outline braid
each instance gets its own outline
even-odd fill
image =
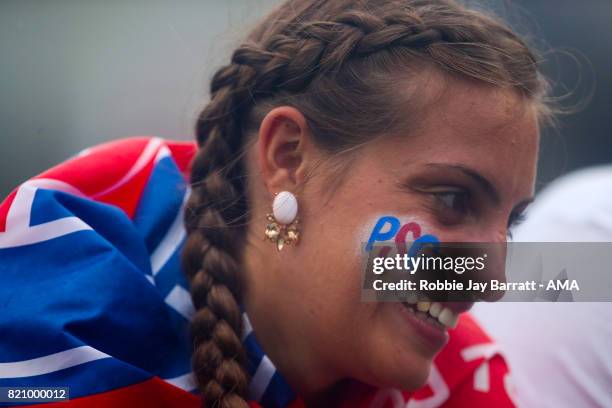
[[[452,13],[446,20],[438,17],[436,24],[428,23],[416,13],[409,10],[390,12],[379,16],[363,11],[351,10],[341,14],[332,20],[307,22],[291,25],[289,29],[274,35],[260,43],[250,41],[234,51],[230,65],[219,71],[213,80],[212,92],[226,92],[229,97],[220,99],[231,106],[211,107],[210,115],[216,110],[215,120],[230,116],[239,117],[237,108],[244,107],[249,108],[256,97],[264,97],[283,91],[293,93],[303,91],[311,82],[313,77],[338,72],[349,59],[362,57],[395,47],[402,47],[412,49],[426,49],[439,43],[467,46],[474,44],[481,46],[492,33],[501,38],[511,38],[520,42],[507,27],[500,25],[485,25],[489,18],[474,12],[475,21],[470,31],[457,24]],[[535,57],[528,52],[527,57],[535,65]],[[453,3],[442,3],[447,7]],[[432,8],[431,2],[425,2]],[[206,109],[201,118],[205,117]]]
[[[241,342],[242,322],[239,300],[242,292],[240,277],[240,250],[243,245],[244,227],[233,224],[244,212],[244,187],[239,176],[241,166],[237,163],[230,165],[240,142],[237,124],[231,119],[238,108],[238,91],[247,77],[248,68],[232,66],[218,72],[212,82],[213,100],[202,113],[197,128],[198,141],[200,148],[193,159],[191,176],[192,192],[186,206],[185,223],[188,235],[183,253],[184,270],[190,282],[192,299],[196,310],[191,326],[194,349],[193,354],[194,372],[206,407],[246,407],[245,397],[249,381],[245,368],[246,356]],[[231,78],[238,78],[235,84],[230,83]]]
[[[262,44],[248,43],[240,47],[234,52],[229,70],[235,72],[249,66],[249,82],[254,86],[250,90],[250,96],[265,95],[272,90],[277,92],[282,89],[291,92],[299,92],[306,88],[314,76],[319,76],[329,72],[337,72],[349,58],[365,56],[392,47],[398,46],[415,48],[424,47],[445,39],[445,33],[438,29],[424,27],[418,20],[408,18],[404,15],[390,15],[383,18],[357,11],[351,11],[342,14],[332,21],[304,23],[299,26],[299,30],[277,34]]]
[[[542,84],[536,80],[535,58],[521,40],[502,24],[480,13],[469,11],[451,1],[420,0],[408,1],[338,0],[334,2],[289,0],[257,28],[245,43],[233,52],[230,64],[218,70],[212,78],[210,89],[211,100],[198,117],[196,132],[199,149],[193,160],[191,174],[192,191],[185,213],[187,236],[182,259],[196,312],[192,322],[194,372],[206,407],[244,407],[249,378],[245,368],[246,356],[241,342],[242,324],[240,305],[243,291],[242,255],[246,234],[246,222],[235,222],[247,215],[248,205],[240,152],[245,142],[245,135],[260,122],[261,110],[255,102],[279,95],[287,96],[283,103],[295,106],[303,112],[319,145],[340,149],[343,142],[360,134],[374,134],[392,121],[384,115],[393,111],[393,99],[383,95],[375,99],[366,99],[384,87],[376,85],[375,80],[345,68],[351,59],[359,59],[391,49],[404,48],[411,52],[410,56],[428,60],[449,71],[494,84],[511,84],[533,96]],[[352,84],[344,90],[331,87],[334,80]],[[365,106],[369,107],[371,115],[359,121]],[[329,78],[332,82],[325,82],[316,86],[319,78]],[[314,87],[312,94],[307,96],[305,91]],[[378,7],[369,3],[384,3]],[[388,60],[381,67],[390,65]]]

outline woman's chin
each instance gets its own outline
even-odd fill
[[[424,358],[419,359],[414,357],[410,362],[407,361],[400,366],[405,368],[398,370],[393,370],[393,372],[395,379],[393,388],[397,388],[405,391],[416,390],[424,386],[428,380],[433,360]],[[400,363],[398,360],[398,366]],[[409,370],[408,367],[412,367]]]
[[[379,373],[379,377],[375,384],[370,384],[378,388],[392,388],[404,391],[413,391],[422,388],[427,382],[431,368],[431,362],[416,363],[412,362],[412,365],[404,365],[400,366],[400,362],[398,360],[397,366],[380,367],[384,372]],[[403,369],[400,367],[407,367]]]
[[[383,344],[378,344],[375,350],[369,355],[374,357],[364,369],[363,374],[362,381],[378,388],[392,388],[399,389],[403,391],[411,391],[419,389],[427,383],[433,362],[433,356],[427,356],[416,350],[406,343],[402,344],[391,344],[387,342]]]
[[[367,383],[380,388],[395,388],[407,391],[416,390],[422,387],[427,382],[434,358],[449,338],[446,330],[438,327],[431,327],[426,323],[414,318],[410,312],[406,312],[401,304],[393,303],[388,303],[381,307],[376,319],[364,335],[370,336],[368,350],[369,361],[362,372],[368,379]]]

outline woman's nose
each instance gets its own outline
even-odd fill
[[[501,283],[506,283],[507,226],[505,225],[493,227],[484,232],[481,236],[484,241],[481,242],[478,249],[482,256],[486,259],[484,268],[474,274],[473,279],[481,283],[485,283],[487,289],[477,294],[479,300],[493,302],[501,299],[506,291],[498,290],[491,290],[491,282],[495,280]]]

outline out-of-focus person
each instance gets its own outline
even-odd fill
[[[612,304],[600,302],[559,302],[555,303],[541,302],[522,303],[510,302],[500,302],[493,304],[477,304],[473,311],[475,316],[498,342],[510,366],[518,405],[522,407],[612,407]],[[526,220],[513,231],[513,242],[612,242],[612,166],[602,166],[577,171],[560,178],[544,189],[528,210]]]

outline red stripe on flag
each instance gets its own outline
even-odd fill
[[[197,150],[197,146],[194,141],[186,142],[166,140],[167,145],[171,152],[172,156],[181,172],[188,181],[189,177],[191,168],[191,162]]]
[[[6,232],[6,219],[10,208],[16,195],[16,190],[12,191],[0,205],[0,232]]]

